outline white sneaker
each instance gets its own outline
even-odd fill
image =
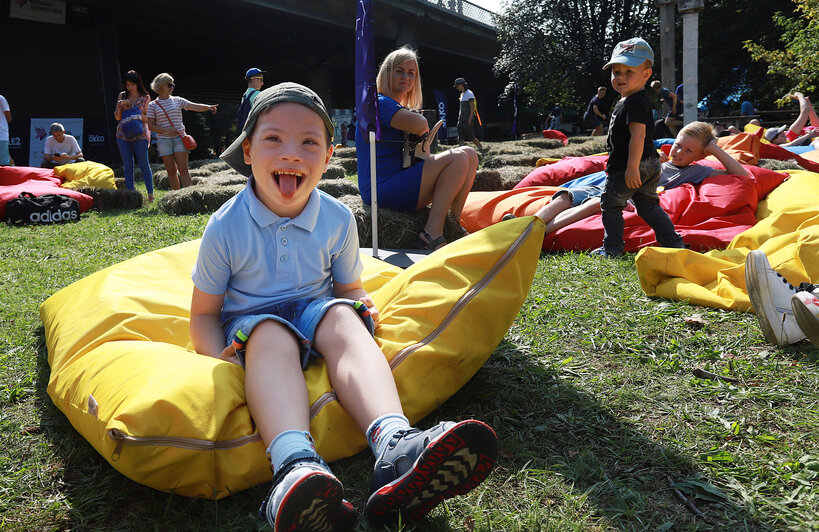
[[[772,269],[763,251],[755,250],[748,254],[745,264],[745,278],[747,291],[764,336],[769,343],[782,346],[795,343],[805,338],[804,334],[797,323],[791,305],[791,299],[798,291],[790,283]]]
[[[805,335],[815,346],[819,347],[819,288],[812,293],[808,291],[801,291],[792,296],[791,303],[796,321]]]

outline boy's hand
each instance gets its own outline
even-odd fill
[[[218,358],[221,360],[227,361],[233,363],[237,365],[241,365],[238,358],[236,354],[236,350],[233,345],[229,345],[221,353]]]
[[[358,300],[366,306],[367,310],[361,313],[363,316],[367,316],[371,317],[377,327],[378,323],[379,312],[371,298],[368,296],[363,296]]]
[[[642,183],[640,175],[639,169],[633,168],[627,168],[625,174],[625,182],[629,189],[636,189],[640,187]]]
[[[661,164],[668,162],[670,159],[668,155],[663,151],[660,151],[659,156],[659,160]]]
[[[704,152],[709,155],[715,155],[719,152],[723,150],[719,147],[716,141],[716,139],[714,139],[709,142],[704,149]]]

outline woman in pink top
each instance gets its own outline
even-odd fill
[[[120,93],[114,115],[115,119],[119,122],[116,132],[117,145],[121,154],[126,185],[127,190],[135,190],[134,181],[134,159],[139,165],[147,191],[149,203],[154,200],[153,189],[153,178],[148,156],[148,150],[151,134],[147,124],[147,117],[148,107],[151,100],[140,75],[135,70],[130,70],[125,74],[123,82],[124,91]],[[137,132],[140,128],[127,124],[132,121],[136,122],[141,126],[141,133]]]
[[[173,76],[167,73],[161,73],[155,77],[151,84],[152,90],[158,94],[158,98],[150,103],[148,111],[148,123],[150,130],[157,133],[157,149],[167,171],[170,187],[175,190],[180,189],[180,178],[182,187],[190,186],[191,179],[188,169],[188,153],[183,144],[180,135],[185,135],[185,130],[182,115],[183,109],[201,112],[207,111],[216,112],[218,104],[212,105],[193,103],[184,98],[170,95],[175,87]]]

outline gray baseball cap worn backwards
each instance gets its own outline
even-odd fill
[[[219,157],[243,176],[250,176],[252,172],[251,166],[245,163],[242,144],[248,137],[249,132],[252,132],[259,117],[271,107],[276,104],[288,102],[301,104],[315,111],[321,118],[328,132],[332,143],[334,127],[323,102],[317,94],[307,87],[293,82],[284,82],[261,91],[255,99],[241,133],[233,142]]]

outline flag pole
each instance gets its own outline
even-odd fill
[[[370,151],[369,155],[371,184],[371,205],[372,245],[373,257],[379,259],[378,250],[378,238],[377,215],[378,204],[377,201],[376,156],[376,135],[375,131],[369,131],[369,145]]]

